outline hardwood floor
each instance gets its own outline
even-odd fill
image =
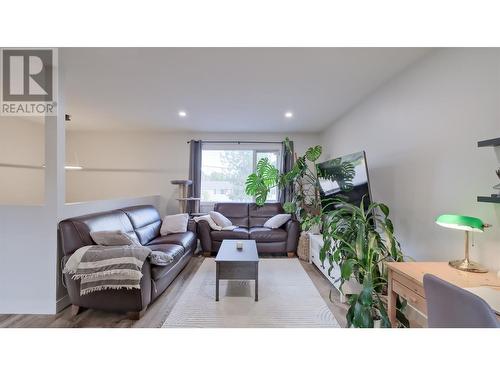
[[[111,313],[95,310],[85,310],[75,317],[72,317],[70,306],[56,315],[0,315],[0,328],[130,328],[159,328],[163,323],[205,258],[198,256],[192,258],[184,269],[167,289],[154,303],[150,305],[141,319],[137,321],[128,319],[126,314]],[[324,276],[311,264],[301,261],[302,265],[342,328],[346,326],[345,315],[347,307],[339,302],[339,295],[336,290],[332,290],[331,286]]]

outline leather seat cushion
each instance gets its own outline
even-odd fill
[[[272,229],[263,227],[252,227],[249,232],[250,234],[249,238],[254,240],[257,242],[285,242],[287,239],[287,232],[280,228],[276,229]]]
[[[217,231],[212,231],[211,233],[211,237],[213,241],[221,241],[225,239],[248,239],[249,237],[249,233],[247,229],[245,228],[235,228],[234,230],[230,231],[223,231],[225,230]]]
[[[166,275],[171,268],[179,261],[185,252],[184,248],[182,246],[175,244],[159,244],[155,245],[147,245],[153,251],[161,251],[173,257],[174,261],[166,266],[161,266],[151,265],[151,275],[153,280],[157,280],[161,278]]]
[[[165,236],[161,236],[154,239],[147,244],[147,246],[159,244],[175,244],[183,246],[186,249],[190,249],[194,250],[196,246],[196,237],[193,232],[187,231],[189,232],[170,234]]]

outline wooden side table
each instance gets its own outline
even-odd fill
[[[386,262],[388,269],[388,315],[393,327],[397,327],[396,308],[396,303],[398,295],[405,299],[411,305],[425,315],[427,315],[427,304],[423,284],[423,276],[427,273],[432,274],[444,280],[463,288],[485,286],[496,287],[500,288],[500,280],[495,273],[491,272],[485,273],[476,273],[466,272],[450,267],[447,262]]]

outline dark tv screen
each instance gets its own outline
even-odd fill
[[[359,206],[364,196],[365,208],[370,204],[371,198],[368,172],[365,152],[361,151],[317,164],[317,169],[321,190],[321,197],[325,211],[335,209],[335,205],[329,204],[334,198],[339,198],[352,204]]]

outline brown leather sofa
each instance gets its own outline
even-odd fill
[[[80,307],[119,312],[128,312],[131,318],[138,319],[150,303],[160,296],[185,266],[197,248],[196,224],[193,220],[189,220],[187,233],[183,233],[160,236],[161,218],[155,207],[147,205],[143,205],[87,215],[64,220],[59,223],[59,232],[62,250],[64,255],[63,263],[80,247],[94,244],[89,232],[105,230],[122,230],[138,240],[143,245],[148,247],[152,250],[162,251],[169,254],[174,258],[174,262],[164,267],[151,265],[147,259],[142,268],[143,276],[140,283],[142,289],[126,290],[107,290],[80,296],[80,284],[67,275],[64,276],[70,300],[73,305],[73,314],[77,314]]]
[[[224,239],[252,239],[256,241],[258,253],[288,253],[288,256],[294,256],[297,250],[299,234],[300,234],[300,225],[297,220],[291,219],[280,228],[274,229],[264,228],[263,224],[274,215],[284,213],[281,203],[268,203],[261,207],[255,204],[241,203],[216,203],[213,210],[219,212],[228,218],[237,228],[231,231],[220,231],[212,230],[206,221],[198,221],[198,233],[200,240],[202,249],[205,254],[217,252],[221,244]]]

